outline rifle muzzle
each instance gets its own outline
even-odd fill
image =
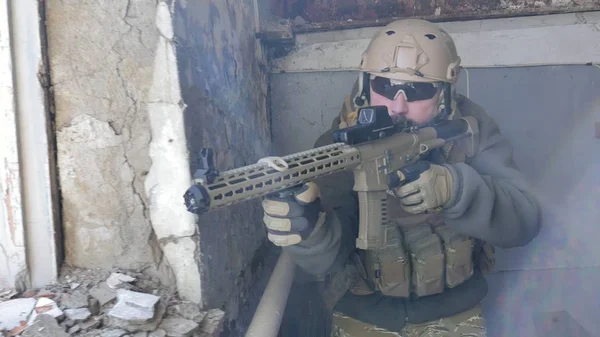
[[[197,214],[202,214],[208,211],[210,207],[210,199],[208,194],[206,190],[202,185],[194,184],[185,192],[184,196],[184,200],[187,210],[192,213]]]

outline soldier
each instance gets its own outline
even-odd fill
[[[394,121],[409,121],[418,126],[431,125],[447,119],[473,116],[478,121],[479,133],[478,151],[470,154],[458,145],[432,151],[425,159],[431,166],[416,180],[389,191],[388,208],[393,220],[384,227],[386,240],[380,247],[365,251],[357,249],[355,245],[358,229],[358,202],[351,173],[337,173],[307,184],[296,191],[292,200],[268,196],[263,202],[268,239],[289,253],[301,269],[312,275],[344,274],[339,272],[351,265],[359,277],[353,279],[349,289],[335,304],[332,335],[346,337],[399,336],[486,336],[486,331],[480,304],[487,292],[487,283],[482,274],[492,267],[494,247],[513,247],[527,245],[539,232],[540,216],[538,203],[523,176],[514,163],[511,145],[485,110],[454,90],[461,68],[461,61],[452,38],[435,24],[423,20],[405,19],[388,24],[374,36],[362,57],[359,77],[350,96],[346,98],[340,115],[334,119],[331,129],[318,139],[315,146],[322,146],[332,142],[332,134],[335,130],[356,124],[358,107],[384,105]]]

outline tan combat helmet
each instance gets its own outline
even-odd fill
[[[435,24],[425,20],[415,19],[403,19],[391,23],[382,28],[372,39],[367,49],[363,52],[360,70],[373,75],[404,81],[425,82],[440,82],[456,83],[459,74],[461,59],[458,55],[454,42],[448,33]]]
[[[442,87],[443,94],[439,96],[439,101],[435,119],[431,123],[442,120],[451,115],[453,102],[453,86],[456,82],[461,69],[461,59],[458,55],[456,47],[452,38],[447,32],[434,23],[420,19],[400,19],[385,26],[374,35],[367,48],[362,54],[358,84],[358,90],[353,98],[355,108],[368,106],[370,98],[370,79],[376,76],[404,82],[427,82]]]

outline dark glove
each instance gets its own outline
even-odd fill
[[[325,218],[325,214],[321,209],[320,193],[316,183],[310,182],[303,185],[271,194],[266,196],[262,203],[264,214],[263,220],[268,230],[268,239],[277,246],[288,246],[297,244],[306,239],[324,223]]]

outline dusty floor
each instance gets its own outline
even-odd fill
[[[202,312],[194,303],[180,300],[174,290],[162,287],[157,280],[136,272],[115,270],[111,272],[99,270],[64,268],[57,283],[43,289],[35,289],[21,293],[11,290],[0,290],[0,336],[49,337],[83,336],[88,337],[121,337],[125,336],[148,337],[180,336],[209,337],[219,336],[222,329],[224,312],[217,309]]]

